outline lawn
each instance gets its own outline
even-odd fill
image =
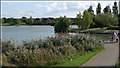
[[[72,32],[79,32],[92,33],[108,33],[116,31],[114,32],[118,31],[117,32],[119,31],[119,27],[117,26],[111,26],[113,27],[109,27],[97,28],[92,28],[84,30],[82,30],[79,28],[69,28],[68,32],[69,31]]]
[[[63,60],[60,61],[59,64],[53,65],[51,66],[54,67],[67,67],[65,66],[69,67],[73,67],[80,66],[85,63],[89,60],[94,56],[103,50],[104,48],[97,50],[93,52],[90,51],[86,52],[82,55],[75,56],[75,57]]]
[[[116,68],[119,68],[120,63],[120,59],[119,59],[116,64]]]

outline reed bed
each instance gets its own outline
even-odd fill
[[[31,41],[24,41],[22,45],[16,46],[15,47],[15,43],[9,40],[5,41],[2,41],[2,65],[5,66],[49,66],[57,64],[59,64],[60,59],[61,60],[68,59],[75,56],[84,54],[85,52],[92,51],[103,48],[103,46],[98,40],[93,37],[87,36],[89,35],[81,34],[72,35],[60,34],[62,35],[57,35],[54,37],[46,37],[46,39],[42,40],[43,39],[36,40],[32,39]]]

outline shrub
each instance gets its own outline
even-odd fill
[[[2,42],[3,46],[4,46],[2,50],[3,52],[3,56],[4,58],[2,59],[3,64],[9,64],[19,66],[29,66],[38,65],[43,66],[47,64],[47,65],[58,64],[59,62],[59,60],[72,57],[78,55],[80,55],[87,51],[93,51],[97,49],[101,49],[99,48],[103,47],[98,41],[84,34],[77,34],[73,36],[72,36],[65,34],[61,34],[63,35],[59,35],[54,37],[49,37],[43,40],[39,39],[41,40],[33,40],[33,39],[30,41],[24,41],[23,45],[18,45],[20,46],[15,47],[15,44],[13,42],[9,41],[4,41]]]
[[[14,51],[15,50],[15,46],[14,42],[8,40],[6,41],[2,41],[2,53],[5,53],[10,51]]]
[[[54,27],[56,28],[54,29],[56,33],[58,33],[63,32],[63,33],[67,31],[70,24],[71,24],[71,20],[65,16],[63,17],[58,18],[58,21],[57,19],[56,23]]]

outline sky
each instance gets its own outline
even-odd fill
[[[18,2],[10,1],[12,2],[8,1],[2,1],[2,5],[1,6],[2,12],[1,17],[5,17],[10,18],[10,17],[17,18],[22,18],[24,16],[28,18],[28,17],[32,16],[34,18],[40,18],[44,17],[45,18],[50,17],[54,17],[54,18],[66,15],[68,17],[76,18],[74,17],[76,17],[76,13],[77,15],[80,11],[82,13],[89,8],[90,4],[92,6],[95,14],[96,14],[96,8],[99,2],[101,4],[102,10],[101,10],[103,13],[103,9],[107,6],[109,5],[112,10],[112,6],[114,5],[114,1],[62,1],[64,2],[58,1],[32,1],[32,2],[18,1],[20,2],[16,1]],[[117,0],[117,4],[118,6],[118,2]]]

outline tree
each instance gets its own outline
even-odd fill
[[[88,10],[89,13],[93,15],[94,15],[94,11],[91,5]]]
[[[119,24],[119,22],[118,24],[119,20],[118,15],[113,15],[112,24],[110,25],[117,26]]]
[[[83,14],[83,22],[82,29],[87,29],[91,26],[90,25],[93,21],[92,15],[86,10],[85,10]]]
[[[21,23],[21,21],[17,19],[13,19],[13,23],[12,21],[11,25],[15,25]]]
[[[7,21],[7,23],[13,23],[13,18],[8,18]]]
[[[22,22],[27,23],[27,18],[26,17],[22,17]]]
[[[7,18],[3,17],[2,19],[2,23],[7,23]]]
[[[95,23],[96,27],[108,27],[113,25],[117,25],[117,17],[113,17],[112,14],[113,13],[104,13],[106,14],[103,13],[98,15],[95,17]]]
[[[71,20],[65,16],[63,17],[58,18],[54,27],[56,28],[54,28],[55,32],[59,33],[60,32],[64,32],[62,33],[67,32],[68,29],[70,24],[71,24]]]
[[[109,6],[106,6],[103,10],[104,13],[111,13],[111,10]]]
[[[117,2],[114,2],[114,5],[112,9],[113,9],[113,13],[114,15],[118,15],[118,11]]]
[[[96,9],[96,13],[99,14],[101,13],[101,6],[99,2]]]
[[[79,15],[78,13],[76,19],[75,17],[75,22],[76,24],[79,28],[83,25],[82,16],[80,12],[79,11]]]
[[[32,23],[33,25],[34,19],[33,21],[32,17],[31,15],[27,22],[27,24],[31,25]]]

